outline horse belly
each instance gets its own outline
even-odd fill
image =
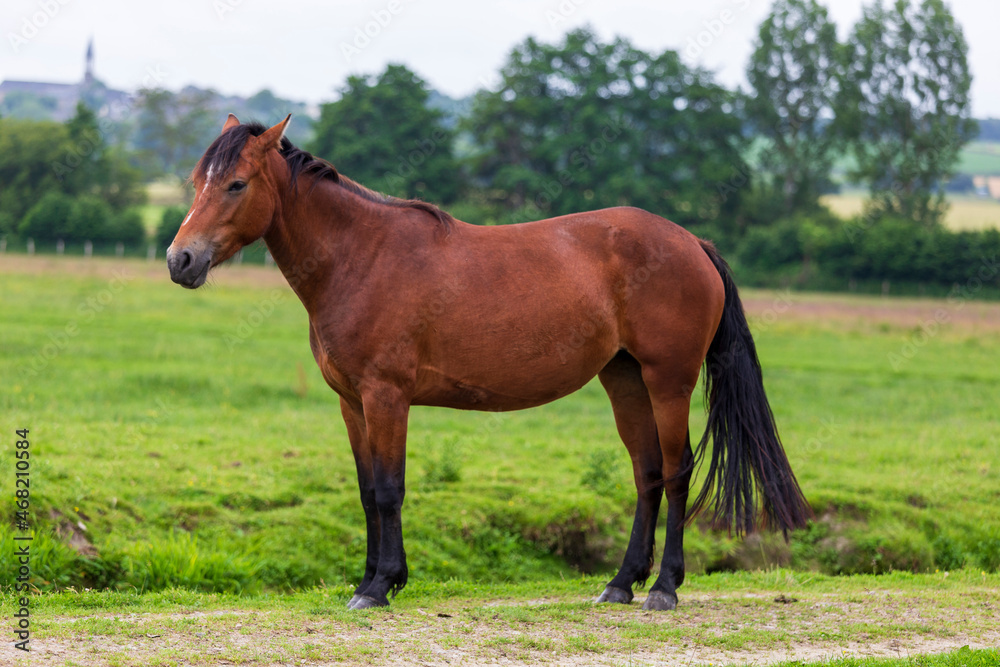
[[[590,322],[583,320],[574,326],[558,327],[540,327],[532,331],[517,330],[454,341],[449,345],[441,345],[436,363],[422,363],[418,371],[415,404],[490,411],[523,409],[547,403],[577,391],[594,377],[618,351],[618,336],[611,323]]]

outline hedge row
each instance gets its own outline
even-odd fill
[[[17,227],[18,234],[24,238],[31,238],[41,242],[61,240],[68,242],[96,241],[118,241],[131,245],[141,244],[145,239],[145,232],[140,213],[132,208],[117,213],[102,199],[91,196],[82,196],[75,198],[60,192],[50,191],[41,197],[36,204],[29,209]]]
[[[886,281],[912,284],[951,287],[957,284],[975,291],[985,288],[1000,288],[1000,231],[995,229],[953,232],[941,227],[927,228],[910,221],[890,218],[871,221],[860,218],[845,221],[823,215],[810,218],[781,221],[769,226],[750,228],[736,247],[736,259],[743,278],[752,283],[769,284],[796,282],[808,286],[823,284],[840,285]]]

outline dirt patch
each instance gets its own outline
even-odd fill
[[[47,617],[39,615],[29,658],[6,642],[0,650],[0,663],[39,666],[72,664],[87,667],[183,664],[312,665],[347,664],[398,665],[674,665],[767,664],[789,660],[814,661],[837,657],[903,657],[954,650],[964,646],[990,648],[1000,644],[1000,631],[995,626],[992,605],[957,596],[940,599],[921,592],[882,591],[838,595],[780,594],[770,591],[725,595],[701,593],[683,596],[676,613],[642,612],[640,606],[644,593],[630,606],[594,606],[580,599],[540,600],[462,606],[462,601],[451,601],[431,607],[350,615],[321,609],[252,611],[236,609],[181,613],[115,614],[108,613]]]
[[[960,295],[947,299],[882,298],[863,296],[785,292],[765,292],[753,290],[744,294],[743,301],[749,319],[760,327],[776,321],[803,321],[857,324],[869,327],[881,325],[897,329],[912,329],[924,326],[961,328],[971,333],[1000,331],[1000,303],[974,301]]]

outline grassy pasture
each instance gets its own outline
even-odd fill
[[[696,524],[685,538],[690,578],[680,593],[687,610],[679,622],[635,616],[636,609],[591,612],[586,598],[596,594],[624,551],[634,498],[625,451],[617,439],[607,399],[596,382],[569,398],[531,411],[488,415],[417,407],[411,413],[405,522],[411,582],[388,615],[346,616],[339,611],[362,568],[364,533],[351,456],[335,399],[316,371],[308,346],[305,313],[275,270],[249,266],[221,268],[209,287],[192,293],[170,284],[161,262],[4,256],[0,258],[0,415],[0,479],[12,488],[14,429],[30,428],[32,460],[33,580],[38,589],[109,587],[117,592],[41,595],[39,637],[65,653],[83,637],[104,637],[90,664],[168,664],[201,651],[208,631],[230,661],[254,664],[323,659],[385,663],[401,651],[432,664],[429,645],[480,661],[535,662],[569,654],[579,664],[621,664],[629,650],[638,664],[654,664],[666,645],[695,648],[698,662],[827,658],[840,646],[905,646],[922,653],[993,642],[1000,556],[1000,504],[997,396],[1000,389],[1000,306],[970,301],[923,301],[745,291],[769,392],[793,465],[818,519],[786,543],[771,535],[737,541]],[[137,654],[121,638],[161,634],[164,627],[182,643]],[[10,590],[14,532],[8,520],[0,524],[0,569]],[[442,635],[423,618],[429,613],[464,619]],[[240,620],[249,612],[278,629],[263,638]],[[356,633],[366,626],[411,639],[372,642]],[[704,407],[696,401],[691,414],[692,433],[701,435]],[[886,604],[869,605],[870,590],[889,590]],[[781,594],[807,602],[798,606],[768,602]],[[804,643],[821,647],[820,653],[794,653]],[[829,603],[837,623],[815,609]],[[14,596],[0,596],[6,618]],[[723,574],[740,569],[762,569],[756,574]],[[996,654],[973,654],[990,665]]]
[[[996,142],[973,141],[966,145],[961,152],[958,166],[956,170],[963,173],[976,174],[1000,174],[1000,143]]]
[[[209,590],[283,589],[358,579],[365,541],[352,461],[335,396],[324,386],[308,349],[305,312],[275,271],[256,267],[223,268],[211,287],[190,293],[169,283],[158,263],[11,258],[0,275],[5,323],[0,328],[3,431],[0,478],[11,479],[13,429],[30,427],[33,441],[33,508],[51,563],[36,570],[38,586],[133,585],[141,589],[183,584]],[[1000,567],[1000,453],[995,403],[1000,387],[1000,308],[995,305],[748,292],[769,393],[795,470],[818,517],[811,529],[794,534],[789,545],[770,535],[737,541],[697,526],[687,536],[688,565],[694,571],[782,565],[834,573]],[[493,415],[416,407],[411,414],[405,530],[413,579],[516,580],[609,571],[623,554],[634,498],[626,454],[617,438],[606,397],[596,381],[568,399],[531,411]],[[701,435],[704,408],[697,400],[691,415],[692,433]],[[9,524],[0,536],[9,545]]]

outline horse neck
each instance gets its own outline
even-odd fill
[[[382,238],[381,216],[376,204],[369,202],[329,180],[315,182],[310,178],[302,178],[296,189],[278,186],[285,194],[280,199],[272,225],[264,236],[264,240],[276,264],[311,314],[314,305],[322,301],[329,305],[330,292],[324,288],[332,283],[338,284],[337,292],[349,294],[351,275],[351,269],[372,260],[379,250]]]

